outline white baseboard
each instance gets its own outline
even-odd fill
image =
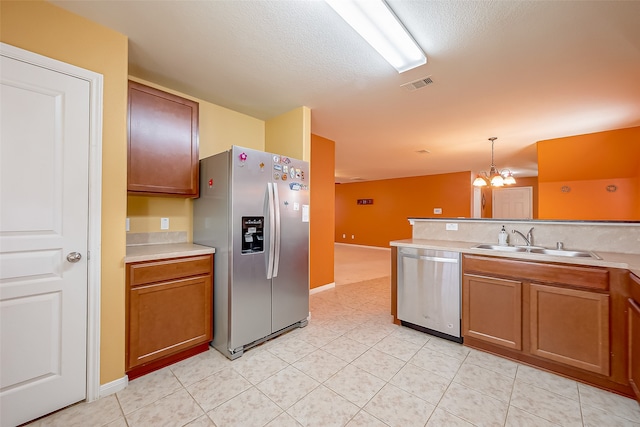
[[[108,396],[122,390],[128,386],[128,376],[126,375],[121,378],[102,385],[100,387],[100,397]]]
[[[336,287],[335,282],[333,282],[322,286],[311,289],[310,289],[309,293],[310,295],[324,291],[334,288]]]

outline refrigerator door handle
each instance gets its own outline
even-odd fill
[[[274,264],[275,236],[276,231],[275,227],[275,215],[274,208],[275,210],[273,184],[271,183],[267,183],[268,216],[269,222],[269,251],[267,259],[267,279],[272,279],[274,275]]]
[[[279,268],[280,250],[281,237],[280,210],[278,188],[277,184],[273,183],[272,186],[274,196],[275,228],[274,262],[273,273],[273,277],[277,277]]]

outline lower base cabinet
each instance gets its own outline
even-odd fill
[[[462,312],[463,337],[465,345],[531,365],[602,388],[628,396],[640,395],[640,279],[624,270],[594,266],[554,263],[467,254],[463,255]]]
[[[537,284],[530,284],[530,354],[582,369],[607,376],[609,375],[609,295],[594,292]]]
[[[127,264],[127,329],[126,366],[130,379],[194,354],[194,348],[206,349],[212,339],[213,275],[213,255],[198,256]]]
[[[524,350],[533,355],[578,368],[604,375],[609,375],[609,294],[531,283],[524,285],[522,281],[505,279],[469,274],[465,274],[463,282],[463,336],[506,348],[520,351]],[[523,346],[523,327],[527,329],[529,340],[528,344]],[[522,291],[523,287],[528,290],[528,298],[523,298]],[[529,321],[523,326],[524,313]],[[523,301],[529,301],[528,306],[523,307]],[[522,309],[528,309],[525,314]]]
[[[522,306],[521,301],[522,283],[518,281],[494,278],[475,275],[465,275],[463,281],[463,288],[462,292],[463,298],[463,336],[470,337],[506,348],[520,350],[522,349]]]

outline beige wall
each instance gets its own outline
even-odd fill
[[[199,157],[204,158],[228,149],[233,145],[237,145],[263,151],[265,147],[265,122],[252,117],[202,100],[135,76],[130,75],[129,79],[155,88],[160,90],[198,102],[199,106]]]
[[[233,145],[237,145],[263,151],[265,144],[265,122],[261,120],[236,112],[136,77],[130,76],[131,80],[195,101],[199,103],[199,157],[204,158],[228,149]],[[192,242],[192,199],[166,197],[128,196],[127,215],[130,219],[130,233],[139,233],[160,232],[160,218],[165,217],[169,218],[170,227],[168,231],[187,231],[188,241]]]
[[[156,197],[138,196],[127,196],[127,216],[130,221],[130,229],[129,233],[150,233],[164,231],[160,229],[160,218],[164,217],[169,218],[170,227],[168,231],[186,231],[188,239],[191,242],[190,231],[192,227],[192,200],[183,198]]]
[[[307,161],[311,161],[311,110],[307,107],[303,106],[291,111],[266,121],[265,151],[285,155],[290,157]]]
[[[267,122],[224,108],[142,79],[130,75],[131,80],[180,96],[199,102],[199,157],[204,158],[228,149],[233,145],[237,145],[262,151],[276,152],[301,159],[310,148],[310,108],[301,107],[277,117]],[[130,219],[130,233],[139,233],[160,232],[160,218],[168,217],[170,225],[169,231],[186,231],[188,240],[192,242],[192,200],[170,197],[128,196],[127,215]],[[267,132],[271,138],[266,137]]]
[[[104,78],[103,131],[102,245],[101,282],[101,350],[100,383],[104,384],[121,378],[125,372],[124,360],[125,348],[125,278],[123,261],[126,251],[125,217],[131,214],[131,231],[146,232],[159,231],[159,217],[170,216],[171,231],[187,231],[191,235],[191,213],[192,201],[178,198],[127,197],[126,189],[127,141],[126,125],[127,118],[128,41],[126,36],[43,1],[4,1],[0,1],[0,41],[24,49],[102,74]],[[276,144],[266,147],[266,125],[263,121],[196,99],[200,104],[200,157],[206,157],[236,145],[261,150],[280,151],[290,156],[310,160],[310,109],[302,107],[275,119],[269,127]],[[135,80],[180,95],[184,95],[131,76]]]
[[[124,374],[124,326],[125,320],[124,305],[124,275],[125,235],[124,226],[126,207],[126,128],[128,49],[127,38],[121,34],[42,1],[1,1],[0,6],[0,40],[5,43],[99,73],[104,76],[104,98],[102,154],[103,162],[102,217],[101,310],[101,371],[100,376],[102,384],[121,378]]]

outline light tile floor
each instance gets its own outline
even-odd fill
[[[323,426],[403,426],[595,426],[640,426],[640,407],[635,401],[523,365],[406,328],[391,324],[389,278],[384,277],[343,285],[311,296],[312,319],[307,327],[295,330],[249,351],[236,361],[229,361],[214,349],[132,381],[125,390],[91,403],[80,403],[32,423],[32,427],[57,426],[203,426]]]
[[[391,272],[390,252],[390,248],[376,248],[364,246],[336,243],[334,255],[334,272],[336,285],[343,285],[381,277],[389,276]]]

